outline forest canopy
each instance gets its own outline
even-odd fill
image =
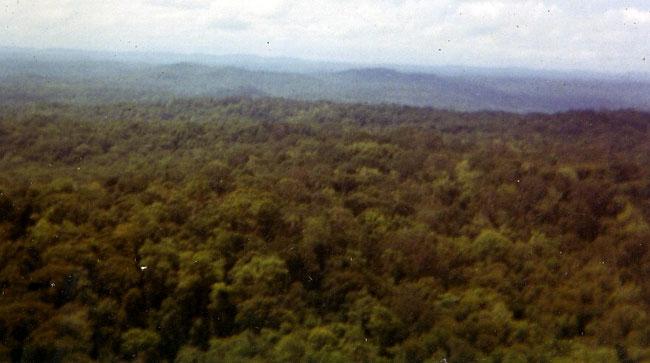
[[[224,99],[196,98],[159,102],[130,102],[93,105],[38,103],[0,107],[0,361],[44,361],[303,362],[476,362],[639,362],[650,361],[650,114],[633,111],[576,111],[557,114],[461,113],[393,105],[342,104],[239,97]]]

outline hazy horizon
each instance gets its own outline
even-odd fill
[[[556,67],[542,68],[533,66],[517,65],[477,65],[454,63],[428,64],[424,63],[358,61],[345,61],[322,58],[307,58],[298,56],[270,55],[251,53],[231,53],[164,51],[114,50],[104,50],[62,47],[27,47],[7,46],[0,43],[0,51],[4,51],[8,54],[31,54],[32,52],[57,53],[61,56],[66,55],[68,60],[75,60],[112,61],[122,63],[139,63],[162,64],[189,63],[210,66],[223,66],[247,68],[245,64],[238,65],[229,63],[215,64],[211,59],[227,58],[256,59],[260,62],[260,70],[268,70],[264,66],[264,62],[279,61],[285,61],[287,68],[293,61],[313,65],[313,71],[318,72],[324,69],[322,65],[331,64],[334,71],[360,69],[385,68],[400,72],[433,73],[445,69],[454,69],[459,72],[467,70],[480,72],[507,71],[512,70],[542,75],[555,74],[560,77],[573,72],[573,76],[581,75],[598,77],[603,76],[611,77],[640,75],[644,77],[639,81],[646,81],[646,77],[650,77],[650,70],[629,70],[625,69],[597,70],[585,68],[564,68]]]
[[[587,4],[580,1],[427,1],[360,1],[351,5],[338,1],[310,3],[286,0],[247,2],[194,0],[190,1],[148,0],[129,1],[12,1],[0,2],[0,20],[5,26],[0,38],[0,46],[43,49],[69,49],[90,51],[229,55],[245,55],[294,58],[315,61],[373,65],[454,66],[568,71],[577,70],[606,73],[650,73],[647,40],[650,36],[650,4],[639,0],[622,2],[592,1]]]

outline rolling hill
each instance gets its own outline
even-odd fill
[[[221,57],[188,57],[190,62],[164,63],[184,59],[179,56],[148,56],[122,55],[111,58],[108,54],[58,51],[30,53],[26,50],[14,51],[5,49],[0,52],[0,103],[22,103],[38,101],[92,103],[123,101],[145,101],[200,96],[214,97],[239,96],[268,96],[310,101],[323,100],[343,102],[378,104],[382,103],[432,107],[463,111],[491,110],[521,112],[556,112],[577,109],[627,109],[650,110],[650,81],[644,78],[578,75],[574,77],[538,72],[533,72],[471,69],[466,73],[447,70],[439,73],[408,71],[402,68],[374,67],[356,67],[352,65],[303,61],[298,60],[239,56]]]

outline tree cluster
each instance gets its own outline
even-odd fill
[[[631,111],[517,115],[502,113],[455,113],[424,108],[298,102],[289,100],[232,98],[83,106],[53,104],[7,107],[0,110],[0,361],[54,361],[295,362],[473,362],[640,362],[650,360],[650,115]]]

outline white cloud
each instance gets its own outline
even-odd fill
[[[477,19],[496,19],[503,14],[503,10],[507,7],[505,3],[500,1],[480,1],[478,2],[470,2],[462,4],[458,7],[458,11],[459,15],[471,16]]]
[[[642,23],[650,23],[650,10],[643,11],[635,8],[627,8],[622,11],[624,17],[628,22],[632,22],[633,24]]]
[[[156,6],[169,7],[179,9],[205,9],[210,7],[211,1],[209,0],[149,0],[144,3],[149,4]]]
[[[432,64],[456,64],[609,70],[650,71],[650,61],[642,61],[649,56],[650,22],[650,5],[644,0],[619,1],[539,0],[462,0],[375,0],[316,0],[310,1],[288,0],[219,1],[201,0],[0,0],[0,45],[46,47],[61,47],[112,50],[132,50],[225,53],[247,53],[366,62],[386,62]]]

